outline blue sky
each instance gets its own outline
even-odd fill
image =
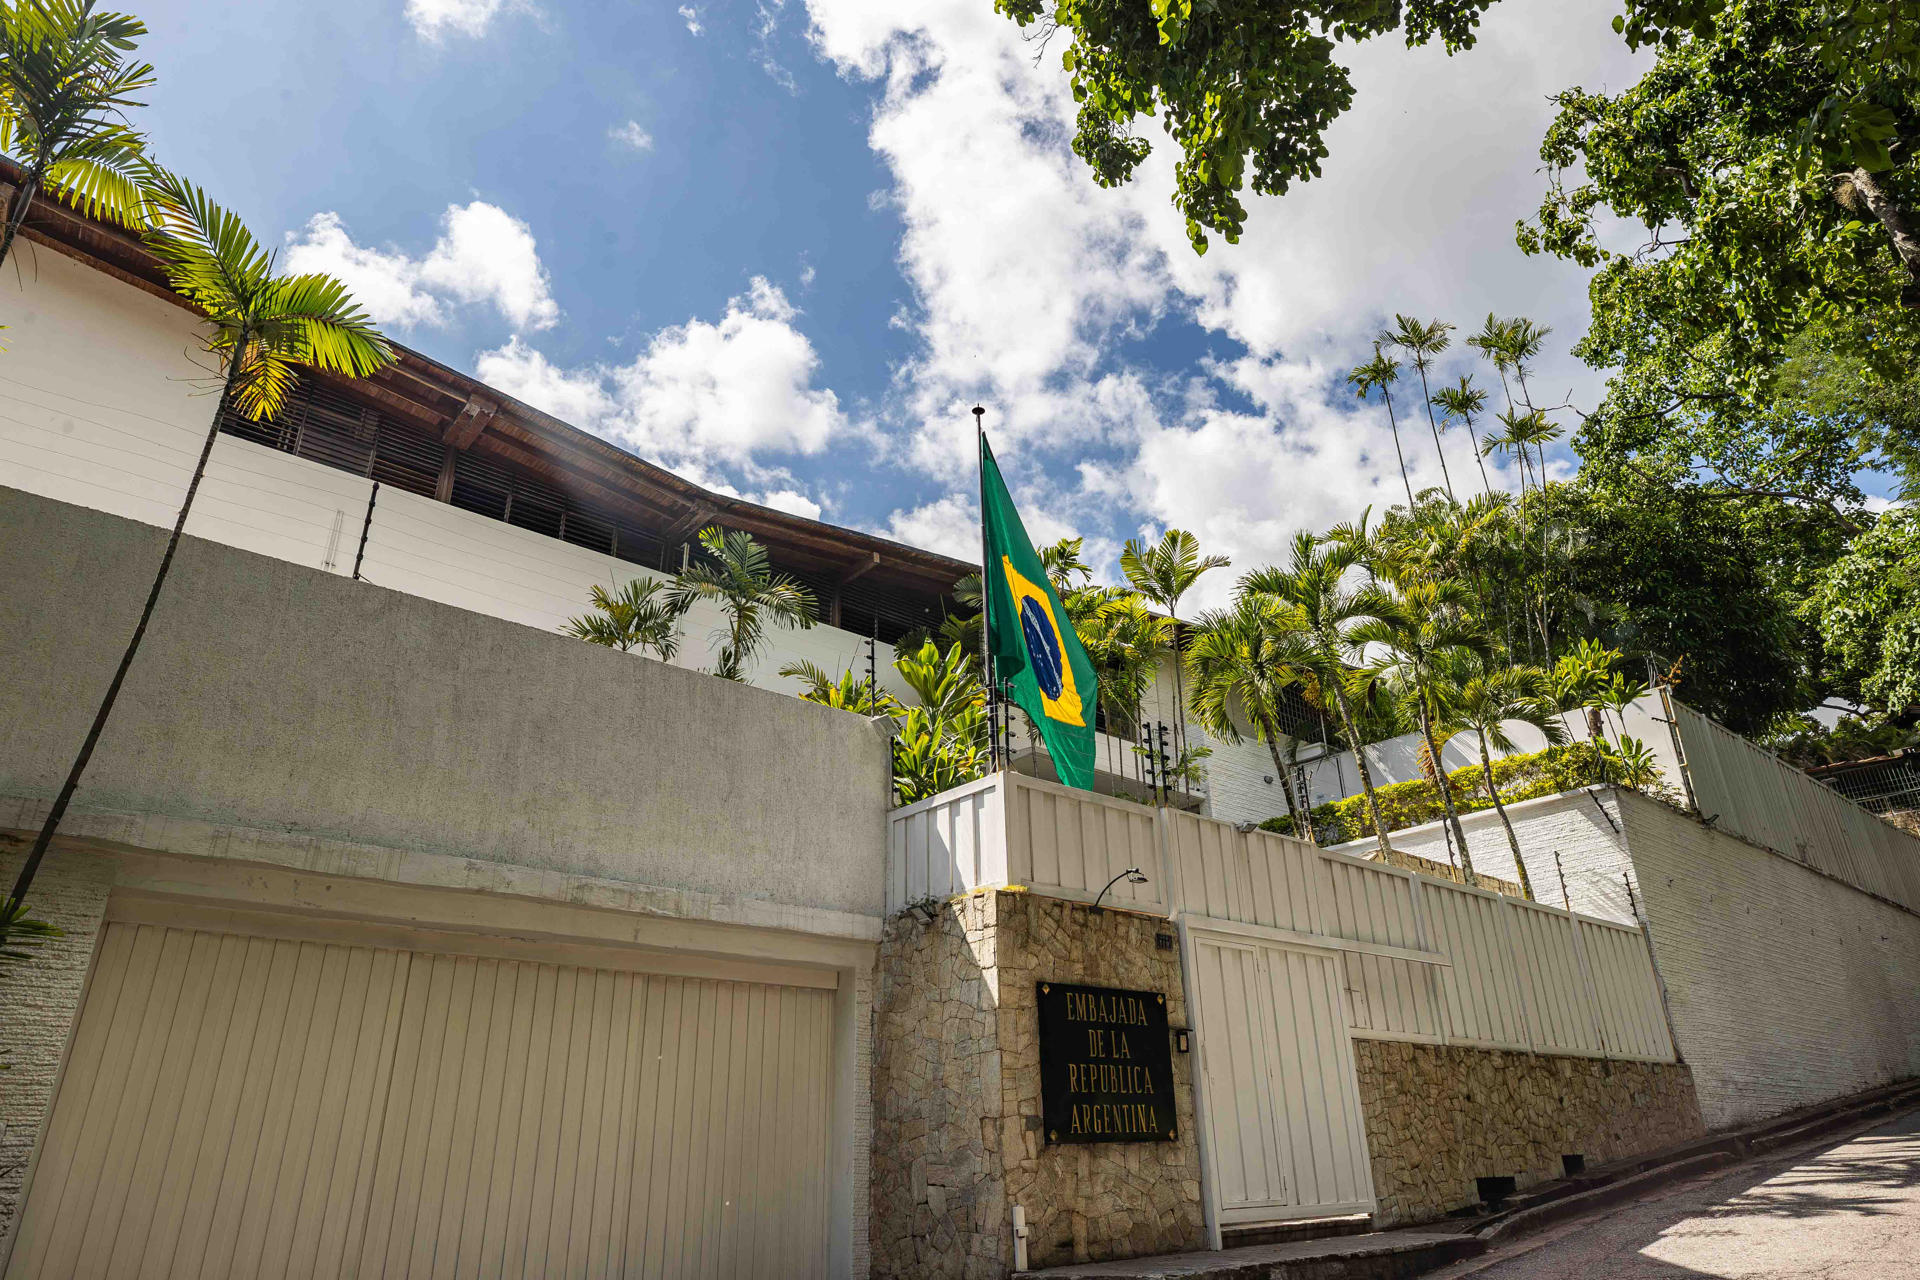
[[[1511,226],[1539,200],[1537,145],[1555,88],[1623,86],[1637,67],[1608,29],[1612,6],[1571,0],[1505,0],[1490,13],[1481,49],[1461,59],[1374,45],[1351,52],[1360,105],[1335,128],[1326,176],[1282,200],[1256,201],[1248,237],[1195,258],[1170,207],[1166,147],[1129,189],[1099,191],[1065,146],[1071,111],[1055,51],[1041,58],[982,0],[379,0],[145,3],[160,83],[143,118],[167,161],[199,179],[298,264],[343,274],[395,337],[680,471],[753,498],[964,555],[972,540],[971,403],[979,399],[1037,537],[1079,531],[1107,563],[1127,536],[1179,523],[1247,566],[1276,553],[1293,530],[1349,518],[1401,489],[1383,414],[1346,393],[1339,379],[1395,309],[1476,325],[1488,311],[1529,314],[1556,327],[1542,384],[1591,404],[1600,383],[1566,354],[1586,312],[1582,274],[1514,249]],[[1417,486],[1440,478],[1422,420],[1404,434]],[[1458,434],[1445,440],[1455,482],[1478,474]]]

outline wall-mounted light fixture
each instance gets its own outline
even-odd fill
[[[1094,901],[1090,910],[1096,912],[1100,910],[1100,902],[1111,888],[1123,878],[1127,879],[1130,884],[1145,884],[1150,881],[1137,866],[1122,871],[1107,882]]]

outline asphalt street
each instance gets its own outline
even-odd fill
[[[1838,1280],[1920,1280],[1920,1109],[1860,1133],[1770,1155],[1672,1186],[1589,1219],[1567,1223],[1464,1264],[1433,1273],[1427,1280],[1667,1280],[1758,1278]]]

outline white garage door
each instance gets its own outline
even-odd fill
[[[109,924],[8,1272],[8,1277],[220,1277],[819,1276],[826,1271],[832,991],[814,988],[119,922]]]

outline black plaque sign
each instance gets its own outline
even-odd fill
[[[1158,993],[1042,982],[1037,984],[1043,1117],[1049,1143],[1170,1141],[1178,1138],[1165,995]]]

